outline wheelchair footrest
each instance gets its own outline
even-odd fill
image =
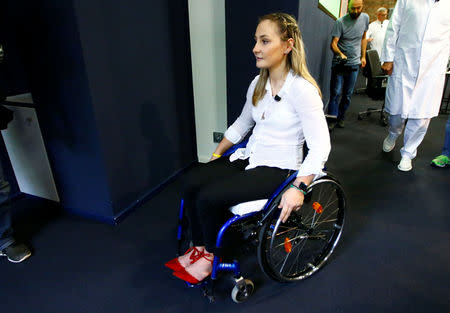
[[[240,265],[238,261],[234,259],[233,263],[226,263],[218,262],[217,265],[214,266],[213,271],[211,277],[213,280],[216,279],[217,275],[218,272],[221,271],[229,272],[233,272],[235,277],[239,277],[240,275]]]

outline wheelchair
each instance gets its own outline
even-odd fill
[[[228,208],[233,216],[220,228],[216,241],[216,251],[222,251],[224,235],[232,228],[237,229],[250,241],[256,243],[258,263],[264,274],[273,280],[283,283],[299,281],[308,278],[324,266],[338,244],[343,230],[346,204],[344,192],[338,180],[328,173],[318,176],[308,187],[303,206],[297,211],[293,211],[286,222],[282,223],[279,217],[281,211],[278,207],[283,193],[296,178],[297,170],[278,186],[269,199],[262,199],[238,204]],[[222,262],[222,257],[219,253],[214,256],[212,273],[210,277],[196,285],[186,282],[188,287],[201,287],[204,294],[212,303],[215,299],[214,294],[214,284],[220,272],[232,272],[234,277],[234,286],[231,292],[231,297],[234,302],[240,303],[248,299],[252,294],[255,288],[254,283],[249,279],[244,278],[241,273],[239,261],[235,260],[230,263]],[[181,200],[177,238],[178,242],[178,255],[183,254],[186,249],[190,247],[187,221],[183,209],[183,200]],[[245,147],[245,142],[230,149],[222,156],[227,156],[240,147]]]

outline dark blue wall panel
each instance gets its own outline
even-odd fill
[[[9,30],[14,29],[15,38],[6,44],[15,45],[20,53],[26,78],[33,96],[43,135],[62,205],[70,211],[103,220],[112,221],[123,212],[151,193],[166,180],[196,160],[196,150],[189,39],[187,0],[161,1],[76,0],[70,1],[48,0],[7,0],[7,11],[3,15]]]
[[[27,79],[23,64],[23,53],[24,50],[20,45],[24,43],[20,41],[26,28],[25,23],[23,23],[23,16],[27,14],[25,10],[17,10],[15,6],[20,5],[20,0],[19,0],[13,4],[8,1],[0,1],[0,43],[3,47],[4,51],[4,59],[2,64],[0,64],[0,93],[4,95],[12,95],[22,93],[29,92],[28,79]]]
[[[39,120],[42,133],[62,205],[69,209],[79,209],[94,208],[98,216],[110,216],[112,211],[105,173],[102,161],[100,148],[90,94],[76,22],[71,2],[52,0],[43,1],[15,0],[8,2],[7,18],[9,29],[15,29],[15,42],[20,53]]]
[[[187,1],[145,1],[133,0],[125,2],[120,0],[103,1],[99,0],[75,0],[75,4],[86,68],[89,77],[90,89],[107,170],[114,211],[118,212],[146,194],[150,190],[196,159],[196,152],[190,54]]]

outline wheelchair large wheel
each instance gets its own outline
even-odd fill
[[[344,223],[345,197],[342,189],[337,181],[327,176],[312,183],[309,187],[303,206],[297,211],[292,213],[287,221],[283,223],[278,220],[281,209],[275,209],[270,212],[259,232],[258,261],[264,273],[273,279],[282,282],[287,282],[301,280],[310,276],[324,266],[340,239]],[[280,202],[283,191],[274,201],[272,207]]]

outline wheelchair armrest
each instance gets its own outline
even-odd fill
[[[245,148],[248,142],[248,140],[245,140],[239,143],[234,145],[225,152],[222,156],[228,156],[230,155],[238,149],[241,148]]]

